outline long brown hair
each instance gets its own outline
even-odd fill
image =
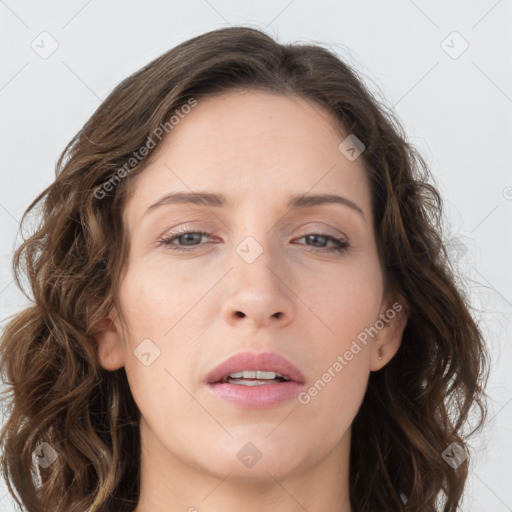
[[[193,101],[235,88],[248,88],[301,97],[332,112],[346,133],[354,134],[366,147],[362,156],[370,180],[375,232],[388,293],[404,300],[409,318],[398,353],[381,371],[371,373],[365,398],[353,424],[350,458],[350,497],[356,512],[438,510],[456,512],[468,473],[467,435],[482,427],[486,413],[484,387],[488,372],[486,347],[468,301],[458,284],[443,234],[442,202],[424,158],[407,141],[397,117],[371,94],[357,73],[326,47],[306,44],[279,44],[264,32],[246,26],[218,29],[193,38],[168,51],[120,83],[65,148],[57,163],[56,178],[27,208],[21,224],[34,212],[40,221],[15,252],[13,266],[17,284],[21,287],[21,272],[27,276],[33,298],[32,305],[12,317],[2,333],[0,366],[9,398],[7,420],[0,435],[3,475],[15,500],[29,511],[76,512],[132,511],[138,502],[140,473],[139,411],[131,394],[124,368],[110,372],[100,366],[92,328],[115,305],[120,312],[117,292],[125,263],[127,242],[121,215],[130,180],[144,169],[152,153],[142,149],[159,143],[158,132],[172,130],[171,117],[178,119]],[[58,456],[48,467],[34,467],[34,451],[53,448]],[[444,455],[447,449],[459,458],[457,467]]]

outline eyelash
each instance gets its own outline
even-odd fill
[[[309,252],[322,253],[330,253],[337,252],[341,254],[346,253],[349,247],[349,243],[343,239],[332,236],[325,233],[316,232],[304,235],[299,238],[304,238],[314,235],[324,237],[329,241],[333,241],[337,243],[338,247],[324,248],[317,248],[313,247]],[[190,230],[181,232],[178,234],[165,236],[160,239],[160,244],[171,250],[176,251],[190,252],[192,251],[201,244],[187,248],[178,246],[172,243],[172,241],[189,234],[197,234],[203,236],[211,236],[207,232],[195,230]]]

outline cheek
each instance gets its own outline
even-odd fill
[[[198,300],[208,289],[205,283],[205,279],[195,277],[160,263],[150,262],[149,263],[132,266],[124,279],[120,293],[124,311],[126,311],[127,321],[131,329],[131,335],[148,337],[152,334],[161,340],[173,327],[179,320]]]
[[[366,391],[369,376],[370,354],[369,347],[349,339],[341,339],[325,348],[317,354],[322,354],[316,371],[311,374],[308,386],[298,397],[299,407],[299,413],[304,421],[315,431],[324,444],[331,446],[338,442],[350,427],[359,409]]]
[[[181,386],[186,384],[190,371],[200,359],[200,341],[193,327],[194,315],[184,316],[204,293],[204,284],[195,286],[175,273],[167,277],[152,268],[134,266],[126,276],[120,291],[121,303],[127,322],[127,330],[124,335],[125,368],[134,399],[144,415],[160,417],[167,414],[166,411],[176,410],[179,401],[180,407],[190,399]]]
[[[135,354],[132,346],[127,351],[127,357],[125,366],[130,388],[134,399],[142,415],[153,429],[158,430],[162,439],[175,434],[183,429],[183,418],[191,419],[193,425],[201,425],[204,420],[204,412],[198,406],[191,393],[190,371],[200,357],[196,345],[189,343],[181,343],[178,335],[174,338],[170,335],[166,337],[152,338],[159,344],[157,349],[156,345],[147,344],[144,352],[149,353],[150,361],[148,365],[143,363],[144,353],[140,360]],[[141,351],[136,348],[135,352],[141,355]]]
[[[376,260],[362,257],[356,264],[344,263],[330,272],[308,276],[303,279],[297,294],[309,308],[312,316],[317,318],[319,330],[322,344],[342,349],[345,343],[355,337],[366,328],[374,324],[377,319],[382,300],[383,284],[380,268]]]
[[[337,432],[343,431],[349,426],[359,407],[366,389],[370,369],[372,337],[368,335],[368,329],[373,326],[378,318],[382,295],[382,278],[378,264],[374,261],[359,260],[360,265],[342,268],[328,279],[316,280],[306,283],[301,293],[305,303],[310,304],[312,312],[311,321],[317,325],[317,336],[311,333],[306,351],[314,369],[309,377],[313,380],[300,401],[309,411],[311,417],[337,424]]]

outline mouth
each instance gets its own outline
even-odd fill
[[[225,383],[229,383],[239,385],[262,385],[279,382],[296,382],[301,384],[305,384],[305,377],[299,369],[284,357],[276,353],[270,352],[257,353],[249,352],[244,352],[233,355],[214,369],[206,378],[206,384]]]
[[[246,352],[237,354],[223,362],[206,377],[205,382],[209,390],[218,398],[229,401],[233,404],[243,408],[253,409],[270,408],[289,400],[294,397],[303,389],[306,379],[300,370],[285,358],[278,354],[269,352],[263,353],[256,353]]]
[[[260,385],[267,385],[275,383],[291,381],[290,378],[277,372],[271,371],[255,370],[257,371],[244,370],[239,372],[235,372],[223,377],[219,382],[237,385],[253,386]]]

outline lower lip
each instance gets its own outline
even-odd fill
[[[212,383],[208,384],[208,388],[218,397],[233,403],[240,407],[248,409],[262,409],[274,407],[297,396],[303,390],[304,385],[294,381],[266,384],[255,386],[246,386],[237,384],[221,383]]]

